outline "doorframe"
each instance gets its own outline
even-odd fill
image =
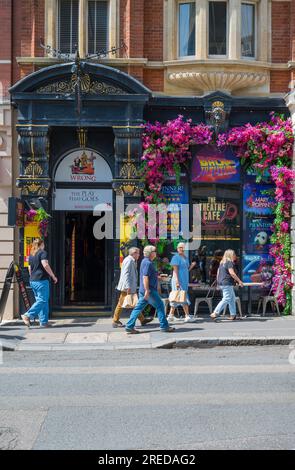
[[[52,234],[50,246],[51,245],[50,254],[51,252],[53,270],[56,272],[59,282],[54,288],[58,290],[58,293],[52,294],[52,300],[56,300],[52,305],[53,309],[57,309],[71,305],[73,305],[73,308],[81,303],[65,304],[65,262],[64,264],[65,257],[65,221],[67,213],[77,213],[86,212],[92,215],[92,211],[74,211],[69,210],[65,211],[53,211]],[[105,239],[105,259],[104,274],[105,278],[104,293],[104,301],[93,303],[96,306],[110,307],[112,295],[111,293],[113,269],[114,267],[110,262],[113,258],[113,249],[112,240]]]

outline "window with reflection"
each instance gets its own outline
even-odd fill
[[[210,0],[209,5],[209,55],[227,55],[227,2],[218,1],[216,2],[211,2]]]
[[[109,12],[109,2],[105,0],[89,0],[88,3],[88,53],[92,54],[96,52],[102,51],[106,51],[108,48],[108,29],[109,20],[108,22]]]
[[[255,57],[255,4],[242,3],[241,8],[241,53],[242,57]]]
[[[210,264],[213,261],[217,251],[223,254],[226,249],[234,249],[239,259],[241,255],[241,190],[240,185],[212,184],[192,184],[192,201],[194,205],[198,204],[201,212],[201,238],[200,243],[201,247],[206,247],[207,264],[206,262],[207,278],[210,277]],[[198,210],[196,206],[193,206],[194,210]]]
[[[58,47],[62,53],[66,53],[75,54],[75,46],[78,45],[78,18],[79,0],[59,0],[58,9]]]
[[[195,55],[195,2],[191,2],[187,3],[179,3],[179,27],[178,29],[179,33],[179,56],[182,57],[187,56],[191,56]]]

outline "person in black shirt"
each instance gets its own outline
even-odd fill
[[[235,271],[235,265],[236,255],[233,250],[226,250],[220,264],[217,274],[217,283],[220,287],[222,291],[223,297],[222,299],[215,308],[214,312],[210,315],[212,319],[216,319],[219,315],[221,311],[225,308],[227,304],[229,305],[230,315],[230,320],[235,320],[236,316],[236,305],[234,288],[235,282],[239,284],[239,286],[243,287],[243,283],[237,275]]]
[[[41,328],[46,328],[50,326],[48,322],[49,308],[49,279],[52,278],[54,283],[58,281],[51,268],[48,262],[47,252],[44,249],[44,240],[37,238],[33,242],[29,259],[29,264],[30,284],[35,297],[35,302],[26,313],[21,316],[25,324],[30,328],[30,319],[35,319],[38,315]]]

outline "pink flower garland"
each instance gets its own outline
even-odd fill
[[[167,176],[173,176],[180,173],[180,166],[188,160],[191,156],[189,149],[190,145],[195,144],[209,144],[212,138],[212,131],[207,125],[201,124],[193,127],[191,119],[184,121],[183,116],[179,115],[175,120],[168,121],[165,125],[158,122],[154,124],[146,123],[143,138],[143,148],[144,150],[142,158],[143,163],[142,170],[146,184],[145,198],[146,202],[156,202],[160,196],[161,187]]]

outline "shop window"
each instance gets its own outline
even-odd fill
[[[209,55],[227,55],[227,2],[216,1],[218,2],[209,2]]]
[[[79,0],[59,0],[58,9],[58,47],[62,53],[66,53],[75,54],[75,47],[78,43],[78,20],[79,4]]]
[[[179,29],[178,27],[179,34],[179,40],[178,38],[179,46],[179,57],[191,56],[195,56],[195,5],[194,1],[189,3],[179,3]]]
[[[108,33],[109,15],[109,2],[101,0],[89,0],[88,5],[88,53],[92,54],[98,51],[108,50]]]
[[[241,8],[241,16],[242,14],[241,23],[241,53],[242,57],[250,57],[255,58],[255,4],[242,3]]]
[[[207,256],[206,267],[207,274],[206,278],[209,279],[209,267],[217,250],[221,250],[222,254],[226,249],[233,249],[236,253],[238,257],[238,268],[241,269],[240,263],[241,249],[241,213],[240,209],[241,201],[241,192],[240,185],[212,184],[192,184],[192,194],[193,210],[197,210],[197,204],[200,207],[202,224],[201,229],[201,238],[200,243],[201,247],[206,247],[205,251]]]

